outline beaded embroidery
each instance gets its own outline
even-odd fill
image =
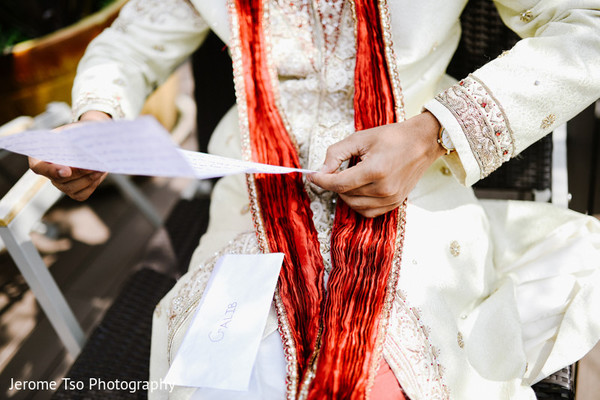
[[[436,97],[438,101],[451,111],[461,126],[480,168],[480,178],[484,178],[499,167],[502,163],[507,161],[515,154],[514,136],[505,113],[500,104],[493,96],[490,90],[473,75],[469,76]]]
[[[390,326],[384,349],[384,356],[403,388],[410,398],[422,398],[434,400],[450,399],[449,389],[444,382],[443,375],[444,369],[438,361],[439,350],[430,344],[429,337],[429,329],[422,321],[419,310],[412,307],[407,303],[405,292],[399,291],[393,306]]]

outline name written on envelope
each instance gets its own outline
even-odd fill
[[[209,339],[213,342],[218,342],[224,339],[229,323],[233,320],[237,306],[237,301],[232,303],[228,304],[222,319],[218,321],[218,325],[214,329],[209,332]]]

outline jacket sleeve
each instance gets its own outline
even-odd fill
[[[447,131],[458,152],[445,157],[448,164],[462,183],[470,185],[483,178],[543,136],[570,119],[587,106],[600,97],[600,0],[541,0],[535,1],[497,0],[496,5],[504,22],[523,38],[512,48],[431,100],[425,107],[435,115]]]
[[[116,119],[133,118],[139,114],[147,96],[161,83],[200,45],[208,32],[208,26],[188,0],[130,0],[123,8],[119,16],[112,25],[91,42],[79,64],[72,92],[74,118],[78,119],[85,111],[94,110],[106,112]]]

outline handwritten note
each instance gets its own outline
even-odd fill
[[[80,168],[121,174],[136,175],[182,177],[194,177],[200,179],[205,179],[240,173],[274,173],[278,174],[294,172],[309,173],[313,171],[261,164],[179,149],[171,140],[167,131],[152,117],[143,117],[133,121],[119,121],[99,123],[87,123],[59,131],[38,130],[25,132],[0,138],[0,148],[57,164]]]
[[[219,259],[214,269],[197,310],[165,379],[166,382],[174,385],[243,391],[247,390],[278,278],[284,257],[282,253],[251,255],[226,255]]]

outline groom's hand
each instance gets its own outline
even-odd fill
[[[335,192],[353,209],[366,217],[376,217],[396,208],[403,202],[427,169],[438,158],[446,153],[437,141],[440,124],[432,114],[427,111],[404,122],[386,125],[358,132],[329,147],[323,167],[319,172],[309,175],[308,180],[323,188]],[[342,171],[337,171],[344,161],[349,160],[354,155],[361,159],[356,165]]]

